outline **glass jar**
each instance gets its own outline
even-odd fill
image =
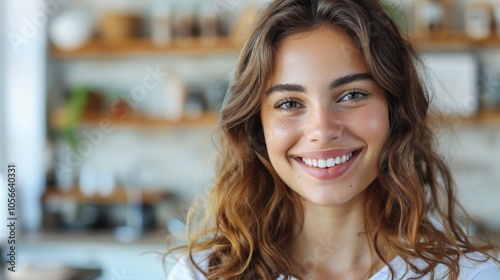
[[[466,33],[470,38],[478,40],[484,39],[490,36],[492,32],[493,19],[492,16],[492,10],[491,6],[485,3],[473,3],[468,5],[465,12],[465,27]]]

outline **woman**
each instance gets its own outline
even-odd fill
[[[474,245],[455,219],[455,201],[450,173],[432,146],[432,134],[427,124],[428,100],[415,66],[417,55],[378,1],[326,0],[282,0],[271,3],[261,16],[242,51],[232,87],[220,116],[220,149],[216,182],[206,201],[205,217],[198,221],[198,229],[188,228],[191,240],[186,248],[189,254],[177,263],[168,279],[408,279],[412,277],[426,279],[500,279],[500,271],[486,251],[491,247]],[[193,223],[195,212],[187,221]]]

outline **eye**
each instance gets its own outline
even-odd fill
[[[339,102],[358,102],[364,100],[369,94],[366,92],[359,90],[353,90],[351,91],[346,92],[348,93],[343,94],[339,100]]]
[[[287,111],[291,111],[297,109],[305,107],[297,101],[291,98],[286,98],[277,102],[274,106],[274,108],[281,110]]]

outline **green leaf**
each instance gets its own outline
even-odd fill
[[[381,0],[381,3],[387,12],[394,21],[401,27],[404,25],[405,21],[403,17],[402,18],[403,12],[398,4],[393,1],[389,0]]]
[[[62,136],[68,143],[73,150],[75,150],[78,143],[78,125],[81,119],[85,106],[87,102],[89,93],[89,89],[85,86],[80,86],[74,88],[70,93],[67,108],[67,112],[66,121],[62,129]]]

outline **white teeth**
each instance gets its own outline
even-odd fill
[[[307,165],[320,168],[327,168],[332,167],[339,164],[342,164],[348,161],[352,156],[352,152],[347,155],[343,155],[338,157],[325,159],[312,159],[302,158],[302,161]]]
[[[341,163],[341,158],[340,157],[336,157],[335,159],[335,163],[336,165]]]

